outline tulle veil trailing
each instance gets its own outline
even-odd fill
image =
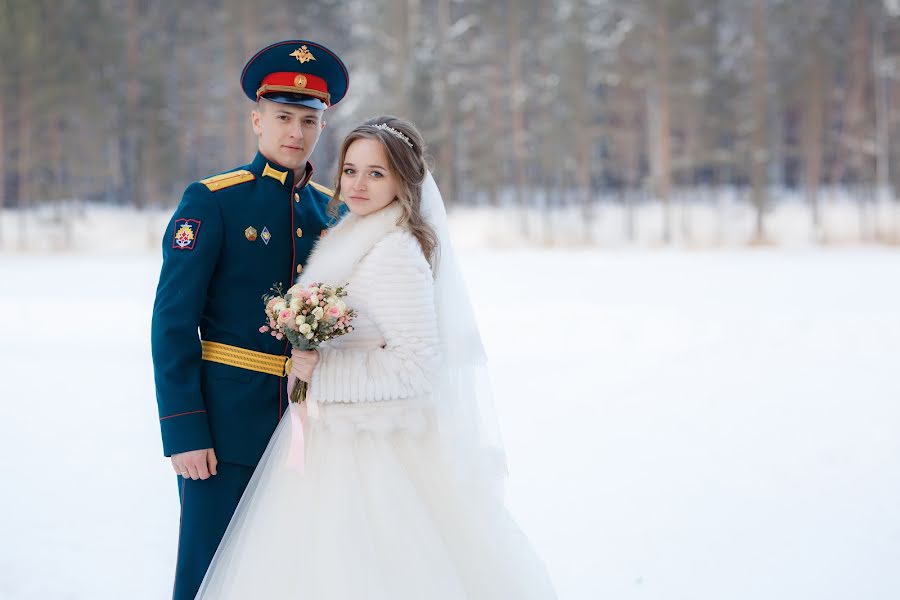
[[[486,356],[476,319],[457,255],[450,238],[446,209],[440,192],[430,171],[426,176],[422,190],[422,209],[424,217],[434,230],[438,239],[438,254],[435,261],[435,305],[439,329],[443,362],[434,389],[433,404],[440,445],[444,459],[452,466],[450,475],[470,485],[475,484],[490,490],[493,494],[502,496],[506,470],[506,460],[494,406]]]

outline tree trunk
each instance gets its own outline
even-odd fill
[[[784,104],[779,87],[773,82],[769,87],[771,88],[768,95],[768,112],[769,122],[767,128],[769,138],[768,149],[767,174],[768,184],[778,189],[783,188],[785,184],[785,162],[786,158],[785,143],[785,134],[786,126],[784,110]]]
[[[7,108],[5,98],[6,87],[4,78],[0,74],[0,249],[4,244],[3,225],[2,218],[4,215],[7,203],[6,200],[7,182],[6,171],[7,159],[9,155],[6,145],[6,128]]]
[[[507,29],[509,53],[508,57],[510,73],[509,97],[512,135],[515,190],[515,204],[523,209],[526,204],[525,194],[526,182],[526,175],[525,166],[527,158],[526,150],[525,121],[525,104],[527,96],[523,86],[521,56],[522,41],[520,33],[520,11],[521,3],[517,0],[508,0],[507,7]]]
[[[435,141],[439,144],[436,160],[437,173],[440,178],[442,193],[448,205],[455,204],[457,200],[456,179],[453,173],[453,161],[455,153],[455,138],[453,130],[455,119],[455,110],[457,103],[451,96],[451,87],[448,80],[450,76],[451,68],[449,63],[451,59],[447,50],[448,41],[447,36],[451,20],[451,0],[439,0],[437,10],[437,48],[440,55],[438,66],[439,75],[436,83],[437,99],[440,107],[438,129]]]
[[[62,146],[62,120],[58,117],[50,120],[49,126],[46,131],[47,135],[48,154],[49,162],[52,166],[51,178],[47,185],[48,197],[52,198],[54,217],[54,221],[60,228],[62,232],[62,238],[59,242],[61,249],[70,249],[73,241],[71,219],[73,215],[71,211],[67,211],[66,203],[67,199],[61,184],[61,175],[63,167],[64,157]]]
[[[25,250],[28,245],[28,210],[33,202],[32,159],[33,122],[31,113],[33,105],[33,79],[32,62],[35,56],[38,44],[37,33],[36,29],[30,28],[23,32],[24,42],[23,46],[19,93],[15,104],[19,116],[17,125],[18,143],[18,204],[20,225],[18,229],[18,246],[20,250]]]
[[[645,120],[646,112],[641,110],[641,91],[631,82],[638,76],[638,71],[633,64],[626,60],[623,66],[624,71],[621,107],[623,124],[622,138],[624,165],[625,192],[624,197],[626,216],[625,228],[627,240],[632,243],[636,240],[635,200],[637,196],[641,172],[641,154],[643,133],[645,129]]]
[[[672,239],[672,222],[670,198],[671,192],[671,138],[669,84],[670,60],[668,2],[658,1],[656,5],[655,25],[656,49],[656,65],[655,92],[653,96],[654,121],[656,134],[652,137],[655,147],[650,149],[655,157],[655,192],[662,203],[664,212],[663,233],[663,242],[669,244]]]
[[[875,100],[876,107],[875,116],[876,156],[876,184],[878,204],[878,214],[888,207],[891,195],[890,186],[891,182],[889,161],[890,151],[890,145],[889,136],[891,125],[888,97],[888,80],[885,71],[887,66],[885,58],[884,39],[886,32],[885,18],[882,18],[874,35],[874,60]],[[892,235],[896,236],[898,232],[894,231]],[[890,236],[885,231],[885,238]]]
[[[850,167],[859,161],[853,147],[858,147],[861,140],[860,127],[864,118],[865,74],[868,65],[867,46],[867,22],[865,4],[860,2],[856,7],[856,15],[851,42],[851,63],[848,70],[848,86],[844,101],[842,120],[839,131],[837,133],[836,156],[830,179],[832,186],[840,185]]]
[[[802,118],[802,136],[806,199],[811,211],[814,240],[818,242],[824,241],[820,209],[819,189],[822,176],[823,156],[824,113],[823,109],[824,95],[823,59],[820,46],[816,43],[810,53],[810,71],[804,96],[805,109]]]
[[[139,147],[140,124],[138,106],[140,90],[139,69],[139,16],[137,0],[128,0],[126,8],[126,33],[125,56],[126,73],[125,96],[125,106],[123,137],[121,142],[123,149],[121,155],[123,180],[123,197],[119,201],[130,201],[139,209],[144,207],[143,187],[138,181],[140,168]]]
[[[238,100],[237,111],[234,116],[241,138],[242,156],[237,163],[250,162],[258,149],[258,139],[253,132],[250,120],[252,106],[241,94],[237,93]],[[259,30],[259,18],[258,11],[248,2],[242,1],[237,3],[240,8],[240,22],[239,33],[241,53],[241,68],[256,50],[257,43],[252,33]],[[326,185],[330,187],[331,183],[330,178]]]
[[[592,201],[592,168],[594,164],[592,148],[594,131],[590,100],[594,97],[590,82],[590,59],[585,25],[588,17],[586,8],[582,0],[574,14],[573,33],[575,50],[572,56],[574,77],[573,98],[575,119],[576,179],[584,229],[584,241],[589,244],[593,241],[593,223],[594,219]]]
[[[503,129],[504,120],[503,109],[505,101],[503,90],[506,88],[503,84],[500,65],[495,62],[489,66],[490,79],[489,92],[491,98],[490,107],[491,117],[489,127],[491,140],[504,140]],[[500,195],[501,191],[500,184],[505,181],[502,167],[503,161],[500,155],[499,143],[488,144],[489,164],[493,166],[493,173],[488,173],[486,178],[488,189],[488,200],[491,206],[496,207],[500,206]]]
[[[222,168],[230,167],[250,160],[249,157],[243,157],[243,127],[247,123],[239,118],[241,105],[245,99],[242,93],[232,93],[225,96],[229,99],[225,104],[229,109],[223,117],[226,121],[226,161]],[[250,56],[243,57],[243,37],[247,34],[241,33],[246,25],[240,20],[243,10],[242,6],[250,4],[246,2],[229,3],[229,14],[231,25],[231,34],[227,36],[225,43],[228,59],[225,63],[226,70],[234,65],[239,69],[243,66],[242,60],[248,60]]]
[[[753,43],[752,88],[753,108],[751,140],[751,189],[752,201],[756,211],[756,220],[755,241],[759,243],[765,240],[764,215],[768,201],[767,186],[768,145],[767,140],[768,112],[768,52],[767,47],[766,8],[767,0],[754,0],[753,9]]]
[[[697,186],[695,174],[696,166],[699,162],[700,136],[700,124],[701,116],[699,111],[700,99],[696,98],[684,109],[686,113],[684,119],[684,148],[685,164],[681,170],[684,174],[682,180],[691,192],[679,203],[681,208],[681,218],[680,222],[682,240],[688,242],[692,239],[691,214],[691,202],[698,197],[695,193]]]
[[[413,85],[414,55],[415,39],[418,25],[419,5],[419,0],[394,0],[391,25],[394,29],[395,50],[393,60],[397,70],[398,92],[394,98],[398,116],[409,118],[410,110],[409,100],[411,96]]]

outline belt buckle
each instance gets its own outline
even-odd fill
[[[284,377],[286,376],[290,373],[292,366],[292,361],[291,357],[286,357],[284,367],[283,374],[280,376]]]

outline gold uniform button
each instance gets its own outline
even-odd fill
[[[298,264],[296,270],[299,275],[302,272],[303,268],[302,264]]]
[[[295,193],[294,196],[294,200],[295,202],[299,202],[300,198],[298,193]]]
[[[298,227],[296,231],[297,238],[302,237],[303,233],[302,234],[302,229]]]

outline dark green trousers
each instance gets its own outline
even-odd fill
[[[178,486],[181,511],[177,560],[173,596],[173,600],[193,600],[242,495],[254,472],[254,468],[230,463],[218,463],[217,474],[206,480],[193,480],[179,477]]]

